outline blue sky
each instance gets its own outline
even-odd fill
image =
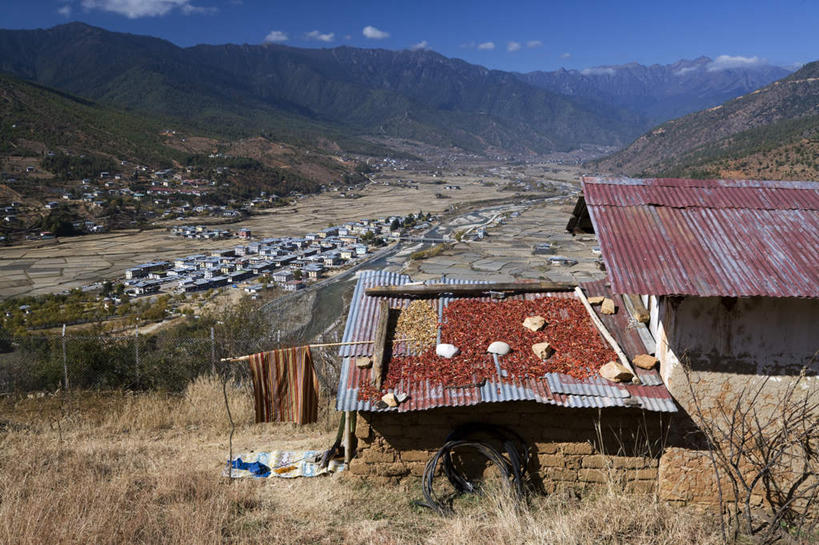
[[[702,55],[727,58],[729,63],[792,65],[819,59],[819,2],[813,0],[677,1],[564,1],[416,0],[412,1],[238,0],[1,0],[0,23],[1,28],[46,28],[73,20],[113,30],[162,37],[182,46],[204,43],[261,43],[266,40],[299,47],[332,47],[342,45],[396,49],[422,47],[492,68],[522,71],[587,67],[632,62],[665,64]]]

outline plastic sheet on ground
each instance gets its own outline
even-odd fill
[[[222,475],[237,478],[253,477],[257,478],[278,477],[283,478],[312,477],[341,471],[345,468],[342,460],[331,460],[327,466],[323,468],[319,464],[323,451],[312,450],[304,451],[289,451],[276,450],[267,452],[252,452],[241,455],[231,461],[230,475],[226,467]]]

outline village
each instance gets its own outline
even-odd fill
[[[123,291],[138,302],[180,295],[199,303],[202,291],[254,295],[275,286],[274,298],[260,301],[228,331],[229,314],[217,318],[199,310],[150,338],[144,321],[115,338],[127,380],[163,380],[170,361],[180,369],[215,367],[223,373],[245,373],[245,383],[197,382],[178,398],[196,414],[215,414],[214,406],[225,403],[238,424],[222,475],[233,479],[336,475],[293,485],[293,496],[346,493],[345,508],[355,503],[362,487],[378,487],[378,501],[394,506],[409,497],[445,521],[454,513],[441,491],[493,475],[480,460],[467,470],[447,461],[463,455],[459,442],[470,442],[496,460],[513,497],[541,504],[542,498],[605,498],[634,510],[661,504],[667,521],[693,507],[718,510],[753,502],[755,512],[808,524],[798,513],[815,511],[815,468],[790,474],[786,461],[742,466],[745,471],[770,474],[773,482],[721,497],[718,486],[741,485],[747,474],[719,461],[716,470],[699,438],[718,436],[748,458],[742,429],[761,442],[784,415],[793,425],[784,440],[797,448],[814,440],[815,359],[816,261],[798,250],[803,243],[814,249],[815,232],[780,239],[769,236],[765,228],[775,217],[784,231],[798,233],[792,206],[814,212],[816,183],[646,179],[582,177],[581,192],[477,202],[457,213],[387,214],[375,219],[315,223],[301,235],[260,233],[264,226],[172,225],[156,239],[197,245],[198,252],[165,255],[124,269]],[[270,372],[281,355],[295,355],[294,363],[310,361],[314,372],[299,376],[312,385],[297,400],[311,410],[287,417],[263,384],[282,385]],[[53,341],[51,361],[65,361],[65,376],[82,384],[107,346],[97,349],[84,334],[63,335],[62,344]],[[213,416],[210,424],[185,416],[184,425],[210,429],[201,452],[186,460],[211,478],[231,428]],[[795,499],[786,505],[764,498],[764,486],[792,486]],[[752,248],[763,248],[780,265],[774,273],[759,263]],[[717,535],[713,520],[688,516],[689,527]],[[485,505],[461,497],[454,506],[455,517]],[[369,191],[412,195],[416,189],[380,184]],[[732,411],[745,428],[717,428]],[[463,192],[487,190],[478,180],[458,182]],[[272,498],[283,486],[272,482],[259,491]],[[722,231],[702,228],[709,218],[721,218]],[[738,261],[745,276],[723,274]],[[393,522],[405,512],[396,507],[388,515]],[[309,455],[312,461],[285,463],[290,459]],[[447,346],[456,353],[448,358],[438,348]],[[803,451],[805,461],[814,464],[816,455]],[[501,444],[485,437],[503,433]],[[257,509],[253,517],[264,518],[268,510]],[[337,202],[324,195],[311,202]],[[428,196],[438,189],[422,185]]]
[[[300,237],[264,238],[254,242],[251,229],[241,227],[234,236],[243,242],[231,248],[215,249],[208,254],[194,254],[171,260],[154,261],[140,264],[125,271],[125,293],[131,296],[141,296],[157,293],[161,290],[173,291],[179,294],[216,289],[228,286],[243,288],[246,293],[254,295],[269,285],[278,287],[286,291],[299,291],[308,284],[363,260],[376,249],[415,233],[427,231],[435,225],[437,219],[429,213],[423,215],[419,213],[415,215],[385,217],[376,220],[364,219],[326,228]],[[170,229],[171,234],[182,237],[209,240],[225,239],[233,236],[229,230],[209,228],[203,225],[191,226],[176,226]],[[247,283],[265,277],[266,282]]]
[[[48,151],[39,163],[34,157],[11,169],[1,171],[0,178],[13,191],[14,198],[1,203],[0,241],[7,244],[24,240],[43,240],[63,236],[101,233],[133,226],[161,225],[190,218],[215,219],[225,222],[237,221],[267,208],[284,206],[308,192],[337,191],[354,191],[365,178],[347,179],[343,186],[341,177],[321,183],[299,179],[281,196],[262,185],[245,184],[245,169],[256,169],[264,175],[268,174],[259,163],[251,159],[218,153],[187,158],[192,164],[177,165],[173,168],[154,168],[124,160],[112,161]],[[60,224],[48,218],[60,218]]]

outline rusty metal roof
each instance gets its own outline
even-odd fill
[[[648,371],[637,369],[642,385],[615,384],[596,377],[582,381],[564,374],[549,373],[540,378],[523,380],[498,378],[479,386],[455,387],[443,384],[433,384],[426,380],[413,383],[402,382],[394,391],[409,394],[409,399],[397,408],[382,410],[402,412],[424,410],[440,407],[468,406],[483,403],[527,400],[572,408],[592,407],[596,408],[617,407],[631,407],[660,412],[676,412],[676,405],[656,370]],[[365,336],[372,333],[378,320],[377,313],[367,309],[377,308],[381,298],[368,296],[364,292],[365,287],[410,283],[410,278],[380,271],[363,271],[360,275],[353,297],[343,341],[365,340]],[[359,389],[370,381],[370,369],[358,369],[354,363],[354,355],[372,355],[372,344],[363,344],[350,348],[342,347],[343,360],[337,398],[337,409],[348,411],[378,411],[370,401],[359,399]],[[646,352],[635,326],[626,313],[622,301],[618,301],[619,311],[613,316],[599,315],[629,357]],[[582,285],[589,295],[612,295],[604,281]],[[571,292],[535,293],[516,295],[514,299],[533,299],[541,297],[575,297]],[[430,301],[441,315],[444,307],[454,298],[444,295]],[[409,304],[410,299],[390,299],[390,308],[402,308]],[[472,282],[450,278],[435,281],[456,284]],[[485,297],[479,299],[487,301],[492,299]]]
[[[389,285],[402,285],[411,281],[409,276],[383,271],[364,270],[359,274],[358,281],[355,287],[342,341],[346,343],[350,342],[370,340],[374,338],[376,326],[380,316],[379,303],[381,298],[365,296],[364,290],[369,287]],[[363,356],[372,355],[373,344],[342,345],[339,352],[341,356]],[[408,304],[409,300],[388,298],[390,308],[402,308]]]
[[[743,180],[634,179],[625,178],[584,178],[583,183],[584,196],[601,248],[612,288],[614,292],[661,295],[819,297],[819,182],[774,182]]]

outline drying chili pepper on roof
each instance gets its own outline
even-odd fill
[[[505,374],[502,380],[508,382],[526,378],[541,378],[547,373],[563,373],[582,380],[596,374],[599,368],[607,362],[616,359],[616,355],[594,326],[581,302],[572,298],[545,297],[527,301],[513,300],[490,302],[473,299],[461,299],[453,301],[444,309],[440,342],[454,344],[462,351],[452,359],[445,359],[436,355],[434,345],[416,356],[394,356],[389,361],[382,391],[398,387],[402,380],[413,383],[428,381],[430,386],[441,385],[451,387],[475,385],[487,380],[500,381],[492,356],[485,351],[492,341],[502,341],[510,345],[512,352],[499,358],[500,368]],[[547,360],[540,360],[531,349],[532,345],[548,341],[555,350],[555,354]],[[535,315],[543,316],[547,323],[540,331],[532,331],[521,325],[526,318]],[[377,397],[381,394],[372,387],[358,394],[363,399]]]

